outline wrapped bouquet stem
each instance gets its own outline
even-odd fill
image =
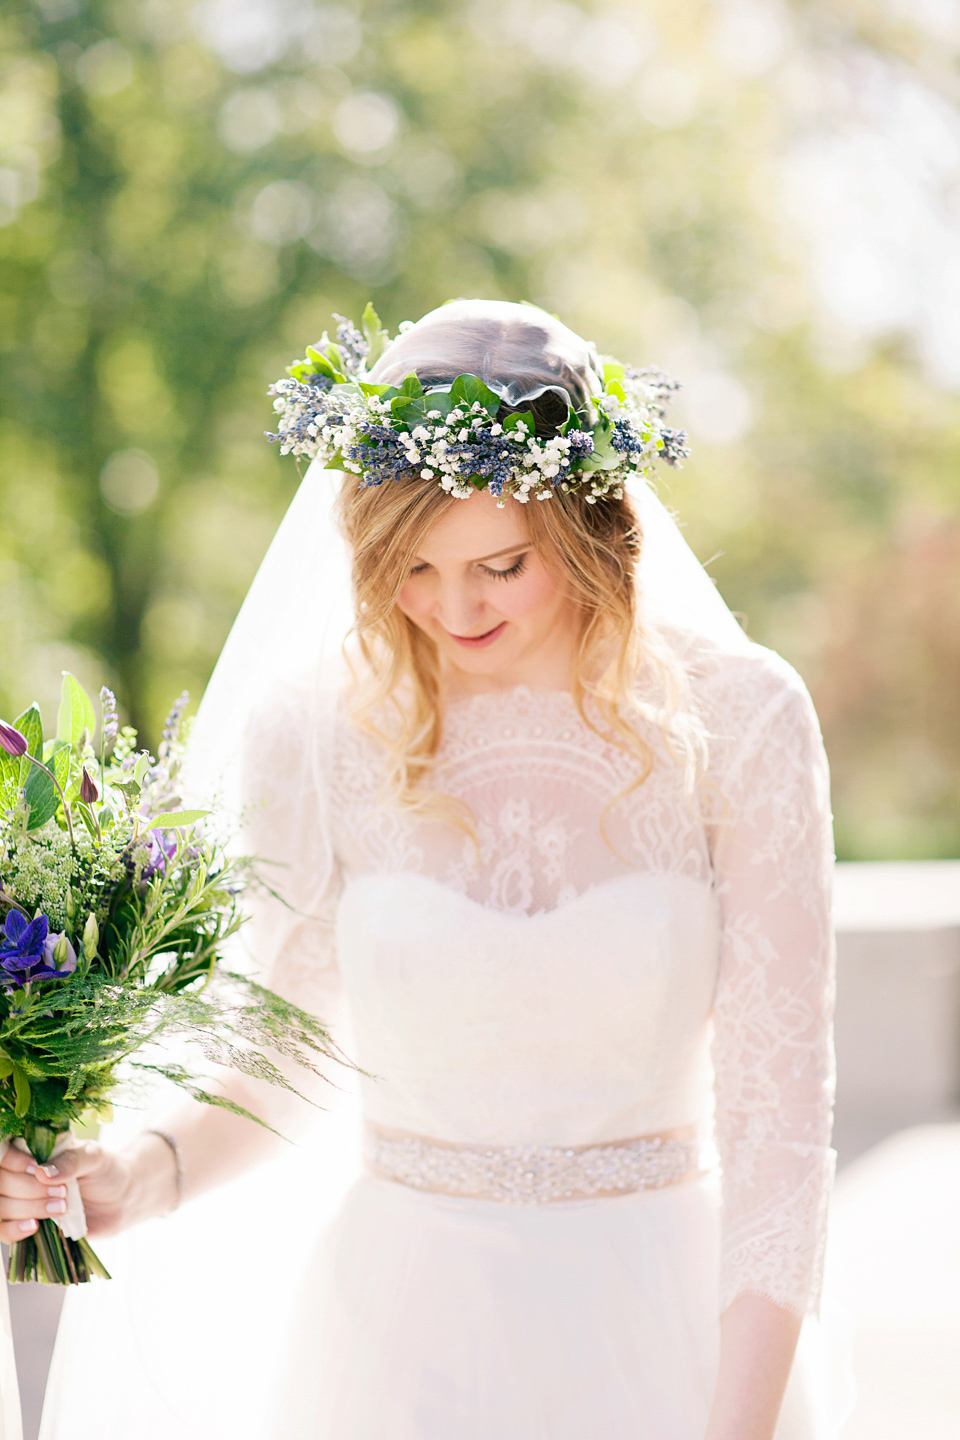
[[[12,1245],[7,1277],[12,1283],[34,1282],[66,1285],[84,1283],[94,1277],[109,1279],[110,1275],[86,1238],[86,1219],[76,1180],[67,1184],[67,1211],[59,1220],[45,1219],[39,1221],[35,1235]],[[71,1141],[71,1131],[63,1131],[58,1134],[50,1127],[32,1124],[25,1127],[24,1136],[13,1143],[26,1150],[41,1164],[53,1160]],[[0,1157],[10,1141],[5,1138],[0,1143]]]
[[[138,747],[135,731],[119,726],[113,695],[103,689],[99,727],[92,702],[74,677],[65,673],[56,735],[45,740],[39,710],[33,705],[12,724],[0,723],[0,1143],[24,1147],[43,1165],[70,1139],[71,1125],[106,1111],[121,1079],[139,1070],[161,1075],[196,1098],[254,1119],[247,1110],[205,1086],[202,1071],[174,1059],[168,1042],[185,1040],[206,1066],[225,1066],[291,1089],[291,1082],[272,1056],[316,1070],[318,1058],[341,1058],[318,1020],[223,964],[224,946],[243,921],[241,895],[252,874],[252,861],[229,856],[211,833],[208,812],[183,809],[177,790],[182,754],[183,695],[172,709],[156,758]],[[74,1285],[108,1273],[89,1244],[78,1192],[60,1222],[43,1219],[34,1233],[11,1246],[8,1280]]]

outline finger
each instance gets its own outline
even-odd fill
[[[63,1194],[27,1199],[15,1199],[4,1196],[0,1197],[0,1220],[5,1221],[63,1215],[66,1210],[65,1187],[58,1187]]]
[[[22,1241],[28,1236],[36,1231],[38,1227],[37,1219],[28,1219],[17,1221],[0,1222],[0,1239],[4,1244],[11,1245],[18,1241]]]
[[[78,1178],[100,1168],[103,1162],[103,1149],[94,1142],[87,1142],[68,1149],[59,1154],[56,1159],[36,1168],[36,1179],[45,1185],[62,1183],[66,1180]]]
[[[20,1198],[38,1198],[47,1194],[49,1186],[57,1181],[42,1182],[33,1175],[29,1175],[11,1172],[0,1172],[0,1196]]]
[[[0,1169],[16,1172],[29,1173],[36,1169],[37,1163],[32,1154],[23,1152],[17,1147],[9,1145],[0,1163]]]

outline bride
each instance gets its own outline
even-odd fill
[[[831,1168],[832,857],[827,770],[814,711],[799,679],[780,658],[747,641],[641,476],[651,454],[682,455],[682,436],[663,427],[664,377],[602,364],[590,345],[535,307],[462,300],[429,314],[390,343],[373,327],[368,354],[350,326],[275,387],[283,448],[317,456],[256,580],[202,704],[194,738],[195,772],[242,795],[246,847],[274,866],[250,927],[249,948],[276,988],[327,1016],[343,991],[362,1097],[365,1164],[311,1256],[300,1256],[271,1420],[275,1434],[322,1440],[808,1440],[821,1436],[794,1353],[804,1317],[817,1309]],[[264,1158],[273,1139],[237,1116],[196,1105],[118,1149],[86,1143],[40,1172],[11,1150],[0,1168],[0,1238],[7,1241],[64,1201],[65,1181],[78,1178],[93,1235],[119,1232],[214,1187]],[[79,1342],[59,1366],[50,1440],[108,1433],[83,1408]],[[296,1102],[255,1096],[231,1079],[229,1093],[289,1134]],[[329,688],[350,623],[349,669]],[[335,502],[321,461],[345,467]],[[179,1300],[186,1325],[192,1301],[187,1280]],[[354,607],[340,554],[346,539]],[[245,1302],[258,1316],[255,1273]]]

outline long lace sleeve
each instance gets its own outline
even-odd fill
[[[813,707],[800,681],[786,668],[764,669],[758,693],[748,677],[738,685],[735,732],[739,737],[720,785],[727,811],[715,830],[714,865],[722,922],[721,960],[714,1014],[715,1035],[716,1135],[723,1176],[721,1309],[742,1293],[754,1293],[798,1314],[816,1310],[819,1298],[826,1215],[834,1161],[830,1144],[834,1082],[832,1035],[834,955],[831,909],[833,852],[827,764]]]
[[[341,888],[339,869],[331,848],[324,797],[318,791],[324,780],[315,761],[316,707],[289,694],[275,699],[256,715],[245,740],[243,774],[243,849],[255,857],[260,883],[253,889],[248,906],[250,917],[242,933],[252,964],[268,986],[329,1024],[334,1020],[340,992],[334,937],[335,911]]]

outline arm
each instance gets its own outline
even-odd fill
[[[832,1016],[834,959],[831,914],[832,839],[826,762],[812,708],[801,687],[777,681],[727,770],[722,786],[729,808],[715,828],[714,859],[723,934],[715,1012],[716,1127],[723,1177],[720,1367],[707,1440],[772,1440],[803,1314],[817,1307],[833,1153],[829,1147],[833,1097]]]
[[[721,1316],[721,1339],[718,1377],[705,1440],[772,1440],[801,1327],[800,1317],[760,1296],[741,1293]]]

